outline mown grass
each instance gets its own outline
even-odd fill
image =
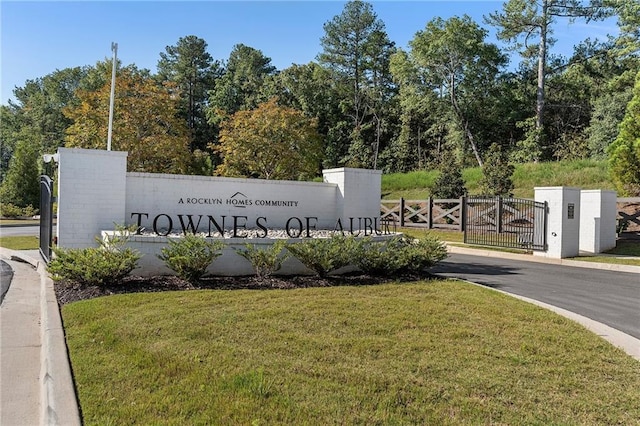
[[[574,160],[557,162],[517,164],[513,177],[515,197],[530,198],[534,197],[534,187],[555,186],[563,186],[578,187],[584,189],[615,189],[609,178],[608,170],[606,161],[584,160]],[[433,170],[429,171],[419,171],[402,174],[390,174],[382,176],[382,199],[398,199],[402,197],[406,199],[424,199],[429,197],[429,189],[433,184],[438,175],[438,171]],[[469,194],[481,194],[480,182],[483,173],[479,167],[464,169],[462,175]]]
[[[17,250],[30,250],[39,248],[39,238],[36,236],[7,236],[5,237],[0,237],[0,246],[8,249]]]
[[[586,256],[572,258],[572,260],[577,260],[589,262],[610,263],[636,266],[640,266],[640,241],[626,241],[618,241],[616,247],[613,249],[606,251],[604,255]]]
[[[40,222],[39,220],[29,219],[0,219],[0,227],[3,226],[19,225],[26,226],[38,226]]]
[[[199,291],[119,295],[64,305],[62,313],[84,424],[436,424],[440,425],[511,424],[636,424],[640,418],[640,371],[638,362],[580,326],[560,316],[493,291],[453,280],[368,286],[259,291]]]

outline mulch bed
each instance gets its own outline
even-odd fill
[[[317,287],[373,285],[394,282],[401,278],[403,282],[423,280],[433,278],[427,273],[398,277],[383,277],[358,274],[349,274],[322,278],[315,276],[275,276],[259,279],[255,276],[223,277],[207,277],[194,284],[174,276],[159,276],[147,277],[131,276],[120,281],[101,286],[81,284],[70,281],[60,281],[53,283],[59,306],[76,301],[117,294],[170,291],[180,291],[210,289],[232,290],[243,289],[259,290],[276,289],[289,289]]]

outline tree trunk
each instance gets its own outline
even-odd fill
[[[539,149],[542,143],[541,138],[542,132],[544,125],[543,117],[545,102],[545,81],[546,75],[545,70],[547,50],[547,39],[548,23],[547,19],[548,9],[548,0],[543,0],[542,11],[542,16],[540,30],[540,39],[538,59],[538,72],[536,110],[536,143]],[[535,158],[534,161],[537,162],[540,158]]]
[[[473,135],[468,126],[468,120],[465,119],[464,115],[460,109],[457,100],[455,90],[455,82],[453,74],[451,74],[450,81],[450,97],[451,103],[460,124],[463,126],[465,135],[467,138],[472,148],[472,150],[477,161],[479,166],[482,167],[483,165],[482,159],[477,148]]]

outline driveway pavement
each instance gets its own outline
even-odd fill
[[[13,270],[8,263],[0,259],[0,304],[1,304],[8,289],[12,279],[13,275]]]
[[[457,254],[450,254],[449,258],[434,267],[431,272],[440,276],[459,278],[532,299],[570,311],[604,324],[636,338],[640,339],[640,273],[621,272],[515,260],[502,258]]]

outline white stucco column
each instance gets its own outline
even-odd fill
[[[68,248],[83,248],[95,246],[95,237],[100,236],[102,230],[114,228],[114,224],[125,224],[126,180],[127,152],[71,148],[59,148],[57,228],[58,246]]]
[[[380,216],[381,182],[382,171],[377,170],[346,168],[323,170],[323,178],[325,182],[337,184],[338,188],[336,201],[337,213],[345,230],[350,229],[353,224],[353,229],[364,229],[370,226],[375,226],[371,221],[378,221]]]
[[[580,238],[579,247],[580,251],[592,254],[596,254],[616,247],[616,237],[617,195],[615,191],[601,190],[581,190],[580,225]]]
[[[562,258],[578,256],[579,252],[580,224],[580,189],[576,188],[562,187],[534,187],[535,195],[535,201],[548,203],[547,229],[546,236],[548,250],[544,252],[534,251],[534,255],[553,258]]]

